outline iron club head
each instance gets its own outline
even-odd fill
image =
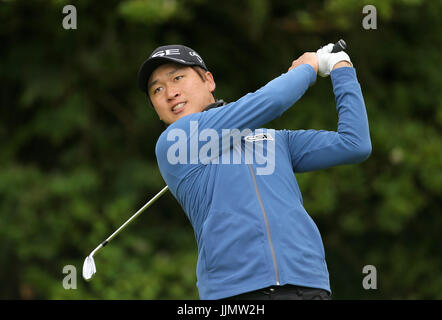
[[[83,278],[87,281],[91,280],[93,276],[96,272],[96,268],[95,263],[93,257],[97,251],[105,246],[120,232],[140,214],[168,190],[167,184],[163,189],[148,202],[131,217],[121,226],[110,236],[104,241],[94,250],[85,258],[83,266],[83,273],[82,271]]]
[[[83,266],[83,270],[82,274],[84,279],[87,281],[91,280],[91,279],[96,272],[96,268],[93,256],[90,255],[85,258]]]

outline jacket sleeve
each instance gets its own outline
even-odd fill
[[[345,164],[352,164],[361,162],[368,158],[371,153],[371,145],[368,120],[363,97],[360,85],[357,80],[355,69],[351,67],[343,67],[331,71],[331,78],[337,106],[338,118],[337,132],[333,131],[317,130],[297,130],[293,131],[285,130],[287,137],[293,168],[295,172],[304,172]]]
[[[211,133],[217,138],[209,142],[219,151],[213,153],[207,161],[215,159],[230,147],[220,142],[230,139],[224,136],[236,135],[240,136],[245,132],[253,130],[278,117],[299,99],[316,79],[316,73],[310,65],[304,64],[285,73],[274,79],[255,92],[247,94],[238,100],[222,107],[188,115],[171,124],[162,134],[156,143],[156,154],[159,167],[163,177],[173,190],[172,181],[178,183],[184,178],[196,172],[203,163],[198,160],[200,146],[205,143],[198,134]],[[170,161],[174,156],[175,150],[183,156],[183,161]]]
[[[215,129],[220,135],[222,129],[237,129],[241,130],[246,129],[254,130],[277,118],[298,100],[299,100],[309,87],[316,79],[316,74],[313,68],[307,64],[303,64],[283,74],[269,82],[258,90],[248,94],[236,101],[228,104],[221,108],[212,109],[202,113],[199,122],[200,128],[208,128]]]

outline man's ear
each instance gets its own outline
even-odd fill
[[[214,78],[211,72],[207,71],[206,70],[205,75],[206,81],[210,92],[214,92],[216,87],[216,82],[215,84]]]

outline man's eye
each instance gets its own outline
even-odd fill
[[[155,94],[159,92],[159,91],[163,88],[160,87],[156,88],[153,92],[153,94]]]
[[[178,76],[177,76],[173,79],[178,80],[179,80],[184,77],[181,75]]]

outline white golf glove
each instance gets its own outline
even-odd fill
[[[334,44],[331,43],[321,48],[316,52],[318,61],[318,73],[321,77],[325,77],[329,75],[331,71],[336,64],[341,61],[346,61],[353,65],[348,54],[342,51],[335,53],[331,53],[333,48]]]

